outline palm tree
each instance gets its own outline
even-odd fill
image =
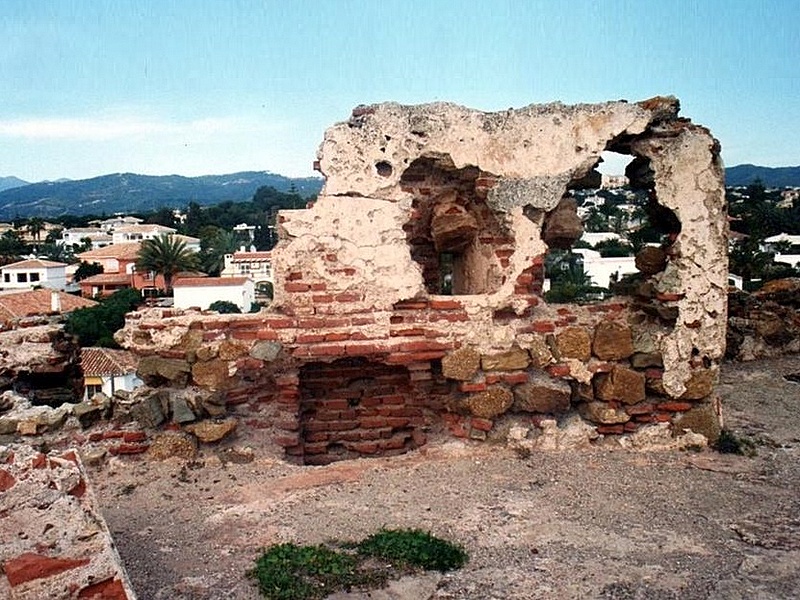
[[[224,260],[225,255],[234,253],[238,249],[238,244],[236,238],[233,233],[217,228],[210,235],[201,237],[201,252],[200,260],[205,271],[211,275],[219,275],[225,265]]]
[[[43,219],[37,217],[33,217],[28,220],[27,227],[28,232],[29,232],[34,240],[39,241],[41,232],[45,229],[45,225]]]
[[[186,243],[170,235],[163,235],[153,239],[145,240],[142,244],[136,263],[136,268],[141,271],[149,271],[163,276],[167,294],[171,293],[174,276],[178,273],[196,268],[197,258],[193,252],[186,248]]]

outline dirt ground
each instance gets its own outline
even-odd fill
[[[301,543],[360,539],[384,526],[422,528],[464,545],[471,560],[461,571],[406,579],[383,592],[340,594],[335,598],[407,599],[697,599],[758,600],[800,598],[800,385],[783,377],[800,371],[800,357],[724,366],[721,387],[727,427],[757,443],[756,457],[742,457],[711,452],[644,452],[598,449],[565,453],[536,453],[525,459],[497,445],[443,441],[428,444],[423,450],[397,458],[349,461],[320,468],[287,465],[264,439],[240,437],[226,450],[205,448],[196,461],[115,458],[89,472],[126,569],[141,600],[194,599],[258,599],[257,589],[245,575],[261,547],[285,541]]]

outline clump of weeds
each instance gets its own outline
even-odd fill
[[[421,569],[444,571],[460,568],[467,560],[467,554],[460,546],[436,537],[425,531],[413,529],[384,529],[360,542],[338,544],[336,548],[323,545],[298,545],[291,543],[278,544],[265,549],[248,575],[256,580],[262,595],[268,600],[319,600],[335,592],[355,588],[373,589],[383,587],[390,578]]]
[[[713,447],[719,452],[725,454],[734,454],[744,456],[752,457],[756,455],[756,444],[751,440],[743,436],[739,436],[727,429],[722,429],[719,438]]]

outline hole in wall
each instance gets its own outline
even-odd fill
[[[493,175],[472,166],[457,169],[448,155],[439,155],[419,158],[413,161],[400,177],[401,188],[413,195],[411,219],[404,225],[412,259],[420,265],[426,290],[430,294],[458,295],[487,294],[496,291],[502,283],[514,251],[514,243],[485,201]]]
[[[393,172],[393,167],[389,162],[385,161],[380,161],[375,164],[375,168],[378,175],[382,177],[390,177]]]
[[[585,173],[579,174],[568,184],[566,193],[557,207],[544,216],[543,239],[549,245],[545,261],[545,298],[551,302],[590,302],[604,300],[615,295],[633,294],[642,280],[663,271],[668,261],[668,249],[680,231],[680,223],[674,212],[658,203],[655,192],[654,176],[649,159],[630,155],[626,144],[617,142],[618,146],[604,152],[595,167]]]

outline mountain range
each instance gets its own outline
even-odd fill
[[[250,200],[259,187],[270,186],[281,192],[293,191],[306,198],[319,192],[322,186],[322,178],[291,178],[265,171],[261,172],[240,172],[231,174],[187,177],[177,175],[153,176],[125,173],[110,174],[83,180],[65,180],[24,184],[0,191],[0,221],[31,217],[51,218],[67,214],[76,215],[95,215],[152,211],[165,206],[183,208],[190,202],[206,205],[230,201],[236,202]],[[17,178],[5,177],[3,182]]]
[[[140,213],[155,210],[164,206],[183,208],[190,202],[207,205],[228,201],[245,201],[250,199],[260,186],[270,186],[281,192],[294,191],[305,198],[320,192],[323,180],[315,177],[291,178],[266,171],[192,177],[175,175],[163,176],[152,176],[129,173],[118,173],[81,180],[64,180],[30,183],[15,177],[0,177],[0,221],[32,217],[50,218],[68,214],[74,215],[128,213]],[[748,185],[758,179],[767,187],[800,187],[800,166],[771,168],[745,164],[726,168],[726,184],[730,186]]]
[[[800,166],[788,167],[765,167],[748,164],[742,164],[725,169],[727,186],[746,186],[759,179],[766,187],[774,187],[778,188],[789,187],[800,187]]]

